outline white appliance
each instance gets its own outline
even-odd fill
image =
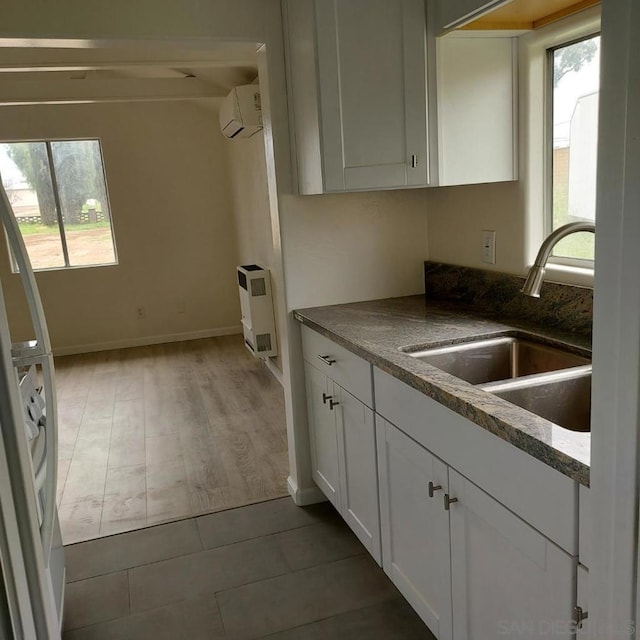
[[[237,273],[240,296],[243,332],[245,344],[254,356],[261,358],[277,356],[277,346],[270,276],[269,271],[257,265],[252,265],[237,266]]]
[[[252,136],[263,128],[260,91],[259,86],[254,84],[235,87],[222,102],[219,113],[220,124],[222,132],[228,138]]]
[[[19,270],[32,322],[35,340],[12,345],[2,287],[0,282],[0,627],[0,638],[24,640],[54,640],[60,638],[63,606],[65,577],[64,556],[56,506],[57,454],[57,408],[53,360],[47,327],[37,286],[23,240],[5,192],[0,183],[0,218]]]

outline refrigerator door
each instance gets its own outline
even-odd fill
[[[5,493],[10,490],[13,499],[12,506],[3,517],[4,531],[0,528],[0,556],[8,605],[16,638],[56,639],[60,637],[64,588],[64,556],[56,509],[57,462],[58,453],[57,406],[53,360],[46,322],[35,278],[18,225],[5,192],[0,183],[0,218],[19,269],[36,340],[12,346],[2,289],[0,285],[0,421],[5,460],[0,457],[0,468],[6,459],[7,483],[2,485]],[[18,371],[34,365],[40,367],[44,384],[44,409],[37,424],[30,424],[19,386]],[[34,426],[45,440],[39,443],[35,464],[29,440],[29,427],[33,432]],[[13,538],[17,528],[17,541]]]
[[[14,638],[28,640],[39,639],[48,640],[60,637],[60,619],[50,571],[46,563],[36,505],[37,498],[35,489],[31,454],[25,433],[23,412],[16,372],[12,361],[10,340],[4,298],[0,287],[0,522],[0,559],[6,599],[5,609],[11,618],[9,623],[5,620],[2,624],[10,624]]]
[[[44,383],[44,392],[47,408],[46,429],[45,433],[47,478],[43,490],[43,516],[41,530],[42,543],[45,555],[45,562],[48,567],[55,522],[57,469],[58,457],[57,400],[55,385],[53,360],[48,329],[40,295],[23,239],[4,188],[0,185],[0,219],[5,230],[8,240],[19,270],[36,340],[13,346],[12,355],[14,366],[18,367],[35,364],[41,366]]]

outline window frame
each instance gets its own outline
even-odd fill
[[[548,122],[551,114],[549,92],[545,90],[547,85],[548,65],[547,50],[601,31],[601,6],[594,6],[535,30],[519,35],[519,66],[520,138],[522,142],[520,154],[521,172],[525,212],[525,239],[522,258],[524,272],[532,265],[542,243],[549,231],[550,209],[547,194],[551,193],[552,186],[549,180],[549,170],[552,145],[547,143]],[[563,264],[551,257],[546,267],[548,276],[556,282],[593,287],[594,262],[581,260],[579,266]]]
[[[105,158],[104,159],[102,139],[98,136],[85,136],[83,137],[63,137],[12,139],[0,139],[0,144],[33,144],[40,143],[46,145],[52,189],[56,208],[57,227],[60,234],[60,240],[65,264],[61,266],[37,268],[33,267],[34,272],[61,271],[69,270],[119,266],[119,261],[116,240],[115,226],[112,213]],[[114,256],[114,262],[74,265],[70,264],[64,224],[62,217],[60,199],[56,174],[51,147],[51,143],[64,142],[84,142],[86,141],[97,142],[99,147],[107,208],[109,212],[109,223]],[[5,234],[5,241],[7,245],[12,274],[20,274],[13,251]]]
[[[546,62],[544,84],[545,104],[544,132],[546,149],[544,170],[545,174],[544,207],[544,233],[546,238],[553,230],[553,189],[554,185],[553,178],[553,136],[554,120],[553,116],[554,102],[553,96],[554,52],[559,49],[599,36],[601,32],[599,26],[597,30],[556,42],[552,45],[545,47]],[[561,266],[594,270],[594,260],[582,258],[573,258],[565,256],[557,256],[552,253],[547,262]]]

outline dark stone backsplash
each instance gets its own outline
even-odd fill
[[[521,319],[547,326],[569,331],[590,337],[592,330],[593,304],[593,292],[592,288],[544,282],[539,299],[529,297],[519,292],[524,282],[523,277],[491,271],[426,261],[424,267],[426,299],[451,300],[462,302],[473,306],[476,311],[503,318]]]

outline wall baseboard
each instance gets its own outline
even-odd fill
[[[300,489],[294,479],[289,475],[287,482],[288,491],[294,502],[298,506],[305,506],[322,502],[326,502],[327,498],[317,486]]]
[[[265,366],[272,375],[280,384],[280,385],[284,387],[283,374],[281,370],[276,366],[271,358],[265,358]]]
[[[134,347],[145,346],[164,343],[186,341],[219,336],[241,334],[242,330],[241,324],[232,326],[182,333],[140,337],[96,343],[66,346],[53,348],[53,352],[55,356],[60,356]]]

